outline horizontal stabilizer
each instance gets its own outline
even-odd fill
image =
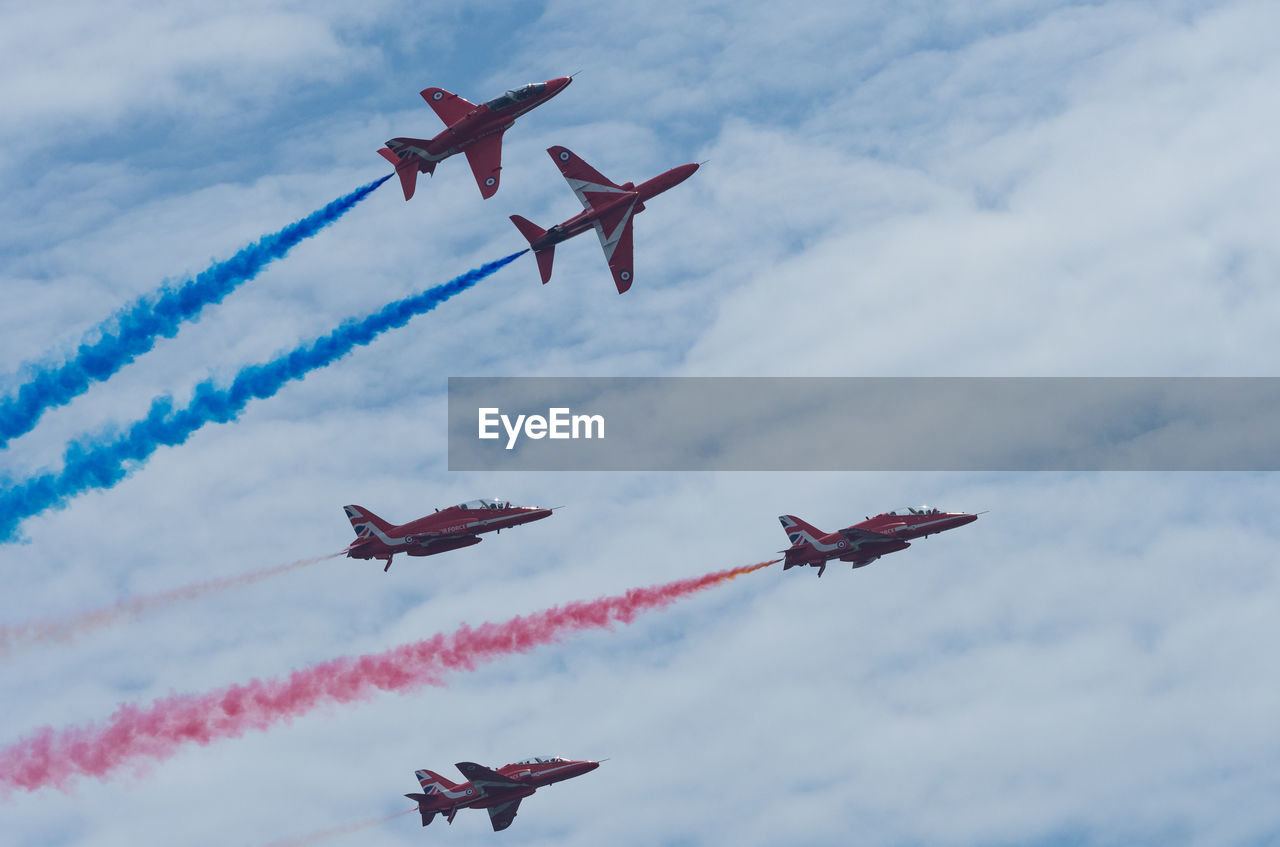
[[[525,238],[532,245],[542,238],[547,235],[547,231],[528,220],[518,215],[510,215],[510,219]],[[542,283],[546,284],[551,278],[554,259],[554,245],[534,250]]]
[[[418,165],[411,156],[400,158],[388,147],[379,148],[378,153],[394,165],[396,173],[400,180],[406,201],[412,198],[415,191],[417,177],[419,170]]]
[[[550,247],[544,249],[535,251],[535,256],[543,285],[547,284],[551,278],[553,265],[555,248]]]
[[[421,804],[425,801],[430,801],[431,798],[423,794],[404,794],[405,797],[419,803],[418,811],[420,812],[422,820],[422,826],[424,827],[430,824],[438,811],[423,808]]]
[[[528,220],[518,215],[509,215],[510,219],[517,228],[530,244],[532,244],[547,234],[545,230]]]

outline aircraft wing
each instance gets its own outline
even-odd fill
[[[417,550],[410,551],[409,555],[429,556],[474,545],[483,541],[479,536],[471,534],[461,534],[459,535],[431,535],[415,536],[412,543],[417,546]]]
[[[419,544],[425,546],[461,541],[471,541],[478,542],[481,540],[478,535],[468,532],[463,533],[447,534],[436,534],[424,533],[413,536],[413,543]]]
[[[465,531],[461,532],[451,532],[451,533],[432,531],[421,531],[405,537],[409,543],[428,544],[441,541],[462,539],[474,535],[474,533]]]
[[[454,766],[478,789],[488,790],[492,788],[499,789],[504,789],[521,786],[521,783],[491,769],[473,762],[459,762]],[[514,809],[511,816],[514,817]]]
[[[494,831],[500,831],[509,827],[515,818],[522,798],[517,798],[509,802],[488,808],[492,826]]]
[[[571,151],[561,146],[554,146],[547,149],[553,160],[586,210],[590,211],[599,206],[607,204],[617,199],[618,195],[630,193],[606,178]]]
[[[465,154],[483,198],[487,199],[495,194],[499,187],[501,163],[502,139],[503,132],[485,137],[465,147],[463,151]]]
[[[433,109],[446,126],[451,126],[476,108],[474,104],[457,95],[440,88],[433,88],[423,89],[420,94]]]
[[[856,546],[870,542],[877,542],[892,541],[896,540],[891,536],[866,530],[854,528],[847,528],[839,530],[839,534]]]
[[[594,224],[619,294],[624,293],[630,288],[633,281],[632,263],[633,253],[633,244],[632,240],[634,200],[622,209],[610,212],[602,217]]]

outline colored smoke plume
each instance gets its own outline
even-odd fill
[[[87,390],[92,383],[105,380],[154,346],[159,337],[172,337],[183,322],[197,319],[205,306],[218,303],[240,285],[254,278],[265,266],[287,254],[290,249],[335,222],[389,178],[389,174],[329,203],[319,210],[247,246],[227,260],[215,264],[178,286],[165,286],[127,305],[92,330],[71,359],[61,363],[47,359],[24,367],[26,382],[11,396],[0,399],[0,449],[6,446],[9,440],[31,431],[46,410],[64,405]]]
[[[252,399],[265,399],[277,393],[283,386],[339,359],[358,346],[366,345],[384,332],[406,325],[411,318],[430,311],[451,297],[471,287],[522,255],[527,249],[472,270],[448,282],[390,304],[365,318],[349,320],[327,335],[304,344],[265,363],[242,367],[229,387],[219,387],[209,380],[196,386],[193,398],[185,408],[175,410],[172,397],[156,397],[146,417],[132,424],[121,433],[79,440],[67,445],[62,471],[35,476],[0,490],[0,543],[14,541],[21,520],[62,505],[69,499],[88,490],[111,488],[160,447],[179,445],[207,423],[233,421]]]
[[[145,705],[123,704],[105,722],[59,729],[43,727],[0,751],[0,794],[17,789],[32,791],[46,787],[67,788],[74,778],[88,776],[102,779],[127,766],[167,759],[188,743],[205,744],[294,719],[324,705],[365,700],[380,691],[406,692],[428,685],[443,685],[448,672],[474,670],[478,665],[555,642],[572,633],[589,629],[611,629],[615,623],[629,624],[642,613],[667,606],[677,600],[777,563],[773,560],[660,585],[629,590],[624,594],[571,603],[502,622],[469,626],[375,654],[339,658],[293,672],[282,678],[253,681],[202,694],[174,694]]]
[[[331,838],[356,832],[373,827],[411,813],[417,812],[416,805],[404,811],[385,816],[365,820],[337,826],[302,835],[290,837],[271,842],[267,847],[301,847]]]
[[[69,641],[84,634],[112,625],[125,618],[179,602],[197,599],[209,594],[252,584],[273,576],[297,570],[344,554],[340,552],[259,569],[238,575],[208,580],[161,592],[126,598],[114,604],[71,615],[48,618],[14,626],[0,626],[0,658],[5,656],[17,646]]]

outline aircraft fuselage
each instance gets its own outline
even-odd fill
[[[421,769],[415,773],[423,792],[404,795],[417,803],[424,827],[438,814],[443,814],[451,824],[458,811],[467,808],[489,809],[494,830],[502,830],[509,826],[522,799],[531,795],[539,788],[582,775],[598,768],[599,762],[548,757],[532,759],[506,765],[495,770],[470,762],[459,762],[456,766],[469,780],[457,785],[437,773]]]
[[[636,186],[630,182],[623,184],[616,198],[592,208],[550,228],[545,235],[530,243],[533,250],[546,249],[593,228],[596,222],[618,209],[634,202],[633,216],[644,210],[644,203],[686,180],[698,169],[699,164],[686,164],[671,169]]]
[[[553,514],[551,509],[528,506],[516,506],[504,501],[478,500],[444,509],[402,525],[394,525],[382,520],[364,507],[353,505],[344,507],[358,537],[347,550],[348,557],[362,559],[381,559],[390,562],[391,557],[402,553],[409,556],[429,556],[481,543],[480,535],[540,520]]]
[[[849,563],[855,568],[866,566],[884,555],[908,548],[913,540],[962,526],[977,520],[977,514],[943,512],[936,509],[908,507],[881,514],[832,533],[825,533],[791,515],[780,516],[780,520],[793,545],[784,552],[784,569],[805,565],[820,567],[819,576],[832,559]]]

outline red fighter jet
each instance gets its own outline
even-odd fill
[[[583,206],[584,212],[546,231],[517,214],[509,217],[529,243],[537,260],[543,284],[547,283],[551,276],[555,245],[592,228],[596,230],[619,294],[630,289],[633,279],[632,257],[633,253],[632,232],[633,216],[644,210],[644,202],[683,182],[698,169],[699,164],[688,164],[673,168],[637,186],[630,182],[620,186],[610,181],[565,147],[553,146],[547,150]]]
[[[955,528],[976,521],[978,514],[943,512],[933,507],[919,506],[895,509],[833,533],[826,533],[794,516],[786,515],[778,517],[792,544],[785,552],[784,570],[796,566],[811,565],[819,568],[818,577],[822,576],[828,561],[834,559],[851,563],[853,568],[866,566],[886,554],[906,549],[912,540]]]
[[[359,505],[346,505],[344,509],[358,537],[345,551],[350,558],[385,560],[384,572],[388,571],[395,553],[404,553],[409,556],[428,556],[481,543],[480,533],[495,531],[542,519],[551,515],[553,510],[548,508],[519,506],[501,500],[479,499],[444,509],[403,525],[393,525]]]
[[[515,119],[556,95],[572,81],[566,77],[525,85],[478,106],[457,95],[440,88],[428,88],[419,92],[446,125],[446,129],[430,140],[400,137],[391,139],[377,152],[394,165],[407,201],[413,196],[418,172],[432,174],[438,162],[460,152],[465,154],[483,198],[487,199],[495,194],[499,187],[503,133],[514,124]]]
[[[541,787],[582,775],[599,767],[599,762],[569,760],[558,757],[534,757],[493,770],[472,762],[460,762],[455,765],[469,782],[458,785],[429,770],[419,770],[414,773],[425,793],[409,793],[406,797],[417,802],[423,826],[430,824],[436,814],[444,814],[450,825],[461,808],[486,808],[494,831],[504,830],[512,824],[521,800]]]

